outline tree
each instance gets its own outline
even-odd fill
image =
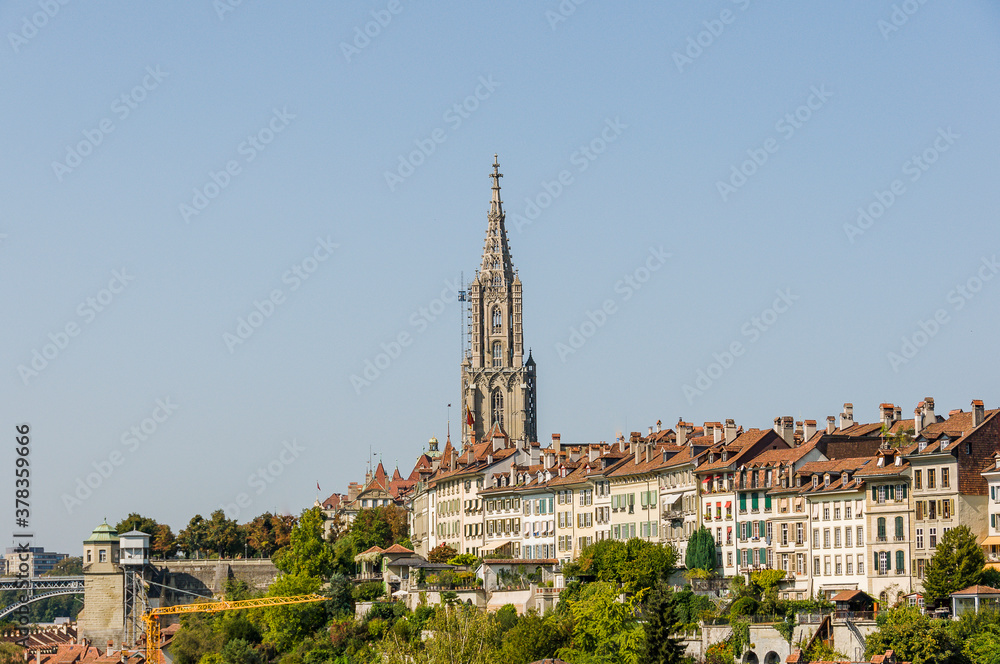
[[[882,654],[887,650],[892,649],[900,661],[910,661],[914,664],[958,664],[961,660],[960,648],[953,638],[947,621],[932,619],[922,614],[914,607],[907,607],[880,612],[877,617],[878,629],[866,638],[866,660],[875,654]]]
[[[294,517],[287,517],[277,516],[267,512],[240,526],[251,556],[271,557],[275,552],[289,544],[291,531],[297,521]]]
[[[559,649],[569,645],[568,634],[564,634],[556,617],[552,615],[543,618],[533,611],[518,618],[512,627],[502,634],[501,661],[507,664],[526,664],[555,657]]]
[[[24,662],[25,650],[24,648],[12,642],[0,641],[0,664],[21,664]]]
[[[265,642],[271,644],[281,652],[287,651],[319,629],[326,623],[325,603],[315,602],[271,607],[253,610],[251,620],[263,626],[263,637]],[[323,582],[318,575],[313,576],[300,572],[293,574],[281,574],[268,590],[268,596],[291,596],[317,593]]]
[[[572,601],[568,608],[574,620],[571,645],[560,650],[558,656],[569,661],[583,660],[610,664],[620,662],[627,664],[639,664],[645,647],[645,633],[634,614],[636,597],[626,603],[618,602],[618,589],[610,583],[596,582],[585,585],[578,599]]]
[[[148,535],[153,535],[155,529],[158,524],[154,519],[142,516],[138,513],[132,512],[124,519],[119,522],[116,526],[116,530],[119,535],[135,530],[142,532]]]
[[[425,627],[433,634],[425,641],[402,638],[396,630],[389,630],[376,648],[374,661],[390,664],[506,664],[506,660],[501,659],[499,652],[500,632],[497,622],[490,614],[472,607],[464,605],[444,610],[436,611]]]
[[[480,560],[478,557],[470,553],[462,553],[456,555],[447,561],[447,564],[459,566],[475,566]]]
[[[169,525],[165,524],[158,524],[153,531],[150,543],[150,551],[153,557],[166,559],[175,555],[177,551],[178,547],[176,539]]]
[[[963,525],[947,531],[937,546],[934,555],[926,566],[923,595],[926,602],[940,605],[946,602],[950,594],[980,582],[985,562],[985,557],[981,548],[976,542],[976,537],[967,526]]]
[[[179,533],[176,540],[177,545],[187,558],[195,558],[200,557],[201,552],[205,550],[208,538],[207,527],[207,523],[201,515],[197,513],[189,522],[188,526]]]
[[[83,572],[82,557],[67,557],[58,562],[48,571],[43,574],[43,576],[72,576],[81,575]]]
[[[265,661],[260,652],[253,647],[249,642],[241,638],[236,638],[228,641],[222,649],[221,654],[224,664],[264,664]]]
[[[643,613],[645,620],[645,649],[642,661],[657,664],[678,664],[684,660],[685,649],[678,639],[672,638],[679,624],[675,608],[677,603],[674,592],[667,585],[661,584],[654,589],[645,605]]]
[[[716,546],[714,538],[711,533],[706,527],[703,526],[690,535],[685,556],[685,565],[689,570],[700,569],[710,572],[716,568],[717,561]]]
[[[326,580],[334,571],[336,564],[332,546],[323,539],[323,528],[324,518],[321,508],[313,507],[303,511],[297,523],[290,533],[289,544],[278,552],[273,562],[277,568],[289,575],[302,575]]]
[[[445,563],[450,559],[457,555],[457,551],[446,544],[441,544],[430,551],[427,558],[429,562],[440,563]]]
[[[358,512],[351,524],[350,531],[350,537],[354,540],[355,553],[359,553],[375,546],[382,548],[388,548],[393,542],[393,536],[391,526],[382,507],[362,509]]]
[[[209,653],[217,653],[223,645],[223,636],[213,631],[215,615],[211,614],[192,613],[181,617],[181,627],[174,637],[171,643],[171,652],[177,664],[197,664],[202,657]]]
[[[620,583],[626,593],[631,594],[653,587],[660,579],[665,579],[676,564],[678,557],[676,551],[672,546],[650,543],[636,537],[626,542],[615,540],[603,540],[586,547],[581,553],[577,562],[566,566],[566,575],[585,579]]]
[[[240,531],[235,520],[227,518],[223,509],[219,509],[212,512],[209,520],[205,523],[206,529],[206,538],[205,547],[221,557],[231,557],[243,549],[243,543],[240,536]]]

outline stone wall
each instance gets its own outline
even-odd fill
[[[223,594],[227,580],[235,579],[245,582],[252,590],[265,590],[275,581],[279,572],[270,559],[224,559],[220,560],[174,560],[162,561],[157,564],[160,571],[166,573],[167,583],[171,587],[206,596],[210,595],[217,596]],[[171,603],[178,603],[175,598]]]
[[[80,638],[90,639],[93,644],[102,647],[110,640],[119,645],[124,640],[124,618],[123,613],[124,591],[124,578],[122,573],[113,573],[87,574],[85,580],[84,607],[78,618],[78,632]]]

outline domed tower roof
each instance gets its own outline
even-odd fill
[[[100,525],[94,529],[90,537],[83,544],[116,543],[119,541],[119,537],[115,529],[105,521]]]

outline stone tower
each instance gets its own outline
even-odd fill
[[[83,572],[85,579],[84,608],[78,621],[79,636],[91,640],[94,645],[103,647],[108,640],[117,646],[125,640],[124,591],[124,574],[119,563],[119,537],[113,527],[105,522],[98,526],[84,543],[83,558]]]
[[[469,347],[461,365],[462,401],[464,408],[463,442],[482,441],[495,425],[513,441],[536,441],[536,368],[530,352],[525,360],[522,332],[522,285],[513,266],[505,225],[505,217],[500,196],[500,177],[497,155],[490,176],[493,181],[487,231],[480,269],[468,289],[469,327]]]

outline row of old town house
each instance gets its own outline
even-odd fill
[[[838,420],[831,416],[820,430],[815,421],[778,417],[771,429],[738,428],[732,420],[695,426],[679,420],[674,429],[650,428],[645,437],[636,431],[611,443],[563,443],[558,433],[546,449],[537,442],[513,441],[496,425],[482,441],[472,438],[458,450],[448,441],[441,451],[433,438],[408,477],[387,474],[380,463],[361,483],[351,483],[347,494],[334,494],[321,503],[330,524],[337,515],[349,522],[359,510],[393,503],[407,509],[414,551],[423,556],[440,544],[479,556],[563,563],[575,559],[587,545],[603,539],[637,539],[674,545],[682,561],[689,536],[704,525],[716,538],[717,574],[732,576],[756,569],[781,569],[787,573],[780,587],[783,599],[800,599],[858,589],[882,599],[917,598],[926,566],[943,534],[960,523],[972,528],[992,565],[1000,562],[1000,409],[986,410],[981,400],[973,400],[970,411],[953,410],[945,417],[935,414],[932,397],[917,405],[912,419],[902,419],[900,407],[882,403],[878,423],[854,423],[852,404],[846,404]]]

